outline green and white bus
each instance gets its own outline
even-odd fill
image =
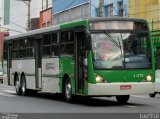
[[[15,85],[16,91],[18,95],[25,95],[32,91],[38,91],[50,93],[60,93],[64,94],[66,101],[70,102],[73,101],[73,96],[76,95],[92,97],[109,96],[116,96],[117,102],[124,103],[129,100],[130,95],[148,94],[154,92],[154,74],[152,70],[153,64],[153,55],[149,29],[146,21],[141,19],[137,19],[113,17],[114,18],[96,18],[86,19],[58,25],[47,28],[41,29],[18,35],[5,38],[4,47],[4,59],[3,63],[4,67],[4,81],[9,85]]]
[[[160,64],[160,35],[159,37],[160,32],[157,30],[153,31],[151,31],[151,35],[153,47],[154,59],[155,63],[154,61],[155,67],[153,69],[155,73],[155,88],[154,93],[150,93],[149,96],[151,97],[155,97],[157,93],[158,94],[159,93],[160,95],[160,76],[159,78],[160,74],[159,76]]]

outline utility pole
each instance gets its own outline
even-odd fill
[[[31,28],[31,19],[30,16],[31,18],[30,12],[31,14],[31,7],[30,9],[31,5],[31,0],[28,0],[28,32]]]
[[[41,0],[42,2],[42,11],[43,9],[43,0]]]
[[[99,0],[99,17],[103,17],[103,11],[104,1],[103,0]]]
[[[48,7],[48,0],[46,0],[46,10]]]
[[[30,31],[31,27],[31,20],[30,15],[31,17],[30,13],[31,15],[31,0],[19,0],[17,1],[22,1],[27,5],[28,9],[28,16],[27,14],[28,18],[28,24],[27,31]]]

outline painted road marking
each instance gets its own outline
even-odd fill
[[[6,94],[4,93],[0,93],[0,96],[4,96],[11,97],[15,97],[15,95]]]
[[[126,107],[136,108],[138,106],[127,105],[123,105]]]
[[[15,93],[16,93],[16,91],[8,90],[3,90],[4,92]]]
[[[145,96],[137,95],[131,95],[131,96],[139,98],[151,98],[149,96]]]

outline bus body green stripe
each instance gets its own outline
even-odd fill
[[[72,28],[80,26],[85,26],[88,30],[88,20],[86,19],[78,21],[67,23],[61,24],[60,27],[61,30]]]

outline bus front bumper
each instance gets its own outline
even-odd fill
[[[107,96],[123,95],[137,95],[146,94],[153,93],[154,91],[154,83],[150,82],[143,82],[141,83],[104,83],[90,84],[89,82],[88,87],[88,95],[91,96],[105,96],[109,95]]]

